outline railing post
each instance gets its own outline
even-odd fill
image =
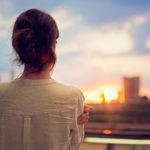
[[[114,148],[114,144],[107,144],[107,150],[113,150]]]

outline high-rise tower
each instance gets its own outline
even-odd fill
[[[126,102],[130,102],[128,103],[132,102],[130,103],[137,101],[139,98],[139,90],[140,86],[139,82],[140,78],[138,76],[136,77],[124,77],[123,80],[124,96],[125,103]]]

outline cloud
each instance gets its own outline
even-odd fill
[[[145,47],[149,49],[150,49],[150,37],[148,37],[145,43]]]
[[[1,12],[5,13],[6,14],[11,12],[14,8],[14,7],[11,0],[0,0],[0,8]]]
[[[144,15],[140,15],[132,16],[131,18],[131,22],[136,25],[141,25],[145,23],[150,15],[150,14],[142,14]]]
[[[5,39],[10,37],[11,33],[12,26],[14,21],[15,16],[13,16],[12,17],[11,12],[13,9],[13,5],[11,1],[9,0],[1,0],[0,3],[0,38],[1,38]]]
[[[132,16],[127,19],[127,20],[123,22],[125,28],[129,30],[130,30],[136,27],[146,23],[147,21],[150,17],[150,13],[144,13],[146,14],[141,14]]]
[[[70,9],[61,7],[54,10],[54,11],[50,13],[55,19],[57,23],[60,30],[61,31],[63,31],[73,26],[79,22],[80,22],[82,18],[81,16],[77,16],[73,15]]]
[[[9,38],[11,34],[11,31],[14,20],[15,17],[7,18],[0,12],[0,38],[5,38],[3,39],[8,38]]]
[[[22,74],[21,71],[17,71],[19,72],[0,72],[0,82],[8,82],[12,80],[12,79],[19,78],[21,75]]]
[[[93,53],[93,51],[98,52],[101,54],[108,55],[121,53],[125,52],[129,52],[133,49],[134,43],[131,35],[128,31],[123,28],[112,27],[111,24],[110,26],[104,27],[94,28],[90,28],[82,32],[81,31],[79,35],[77,35],[77,40],[80,44],[82,50],[83,49],[90,52],[91,53]]]
[[[104,25],[96,27],[92,27],[87,25],[82,26],[76,35],[75,34],[71,42],[67,42],[60,45],[58,48],[58,50],[59,48],[61,53],[66,53],[76,51],[86,51],[89,55],[95,52],[100,54],[107,55],[117,54],[122,53],[126,53],[132,51],[134,47],[134,41],[131,34],[130,30],[128,30],[127,25],[123,24],[104,24]]]
[[[130,55],[132,56],[116,56],[112,57],[100,58],[98,57],[93,59],[88,57],[87,60],[84,60],[81,58],[81,63],[86,62],[85,65],[97,68],[99,67],[104,74],[111,74],[111,75],[115,74],[128,76],[133,75],[143,75],[147,77],[150,75],[150,69],[149,71],[148,67],[150,64],[150,55],[140,56]],[[88,64],[89,61],[86,61],[89,60],[91,60],[92,61]]]
[[[74,33],[70,36],[69,34],[69,40],[64,42],[59,45],[58,46],[58,51],[62,54],[76,52],[82,52],[86,51],[86,53],[90,55],[95,52],[96,53],[100,55],[113,55],[118,54],[129,53],[133,51],[135,43],[133,35],[133,31],[138,28],[135,28],[147,22],[146,21],[150,18],[150,13],[145,13],[147,14],[141,14],[129,17],[128,19],[121,22],[120,21],[116,22],[112,22],[95,26],[91,26],[85,23],[83,19],[81,20],[76,21],[76,23],[80,24],[80,27],[74,35]],[[70,30],[75,28],[77,27],[72,27],[70,23]],[[68,12],[70,14],[70,18],[74,18],[74,16],[71,17],[72,14]],[[76,16],[77,18],[80,16]]]

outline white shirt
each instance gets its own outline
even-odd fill
[[[33,80],[29,79],[18,78],[13,81],[9,83],[1,83],[0,86],[0,150],[77,150],[83,140],[84,136],[84,126],[77,123],[77,118],[83,111],[84,96],[80,90],[74,87],[61,84],[52,79]]]

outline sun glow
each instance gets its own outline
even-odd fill
[[[105,88],[104,91],[104,95],[105,101],[109,103],[110,102],[113,100],[116,100],[118,97],[118,91],[114,88]]]
[[[96,90],[92,91],[84,92],[84,93],[86,100],[87,103],[93,103],[97,104],[98,103],[102,103],[102,99],[99,97],[101,96],[99,96],[102,91],[100,90]]]
[[[86,99],[86,103],[96,103],[94,104],[98,103],[102,103],[104,102],[106,103],[110,103],[114,100],[117,100],[119,96],[118,93],[119,89],[118,91],[118,87],[112,86],[106,85],[108,86],[99,87],[101,88],[94,89],[90,91],[84,91],[84,94]]]

